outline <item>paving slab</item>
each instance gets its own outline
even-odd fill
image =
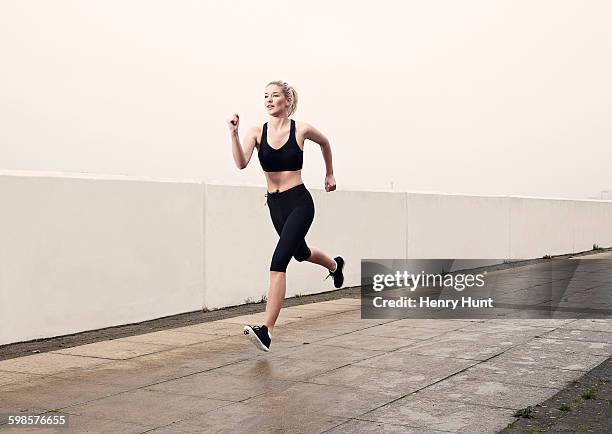
[[[350,387],[383,394],[387,394],[393,398],[398,398],[418,390],[426,386],[439,379],[444,378],[443,374],[438,374],[437,378],[428,372],[416,372],[393,370],[386,370],[353,364],[340,367],[327,372],[309,377],[305,381],[310,383]]]
[[[34,374],[30,374],[15,372],[4,371],[0,371],[0,386],[18,382],[24,382],[40,377],[40,375]]]
[[[322,315],[326,314],[342,312],[353,311],[360,312],[360,307],[352,304],[340,303],[319,302],[317,303],[312,303],[295,306],[290,307],[293,309],[300,310],[311,310],[316,312],[320,312]]]
[[[215,371],[231,375],[265,377],[284,380],[298,381],[307,379],[346,365],[347,363],[343,360],[338,360],[330,362],[321,362],[317,363],[307,359],[300,359],[280,357],[268,358],[250,359],[220,367]]]
[[[91,357],[116,360],[123,359],[128,359],[139,356],[168,350],[174,348],[174,346],[149,343],[126,341],[115,339],[116,340],[103,341],[75,347],[53,351],[51,352],[57,354]]]
[[[155,332],[131,336],[123,338],[114,339],[115,342],[131,342],[148,343],[171,346],[173,347],[190,345],[196,343],[204,342],[214,340],[220,337],[216,335],[200,333],[193,333],[171,330],[164,330]]]
[[[356,307],[360,307],[361,305],[361,300],[358,298],[337,298],[339,299],[329,300],[320,303],[325,305],[328,304],[347,304]]]
[[[417,340],[398,337],[384,337],[361,333],[360,330],[356,332],[348,333],[341,335],[319,340],[316,342],[317,344],[342,347],[351,349],[360,348],[369,350],[386,351],[393,351],[408,346],[417,342]]]
[[[232,402],[207,398],[141,389],[134,390],[102,398],[82,404],[67,407],[67,411],[73,414],[105,418],[141,425],[151,429],[187,418],[197,416],[222,407]]]
[[[606,356],[612,354],[612,344],[601,342],[595,342],[560,339],[553,339],[545,337],[540,338],[535,338],[521,345],[521,348],[526,348],[543,352],[549,352],[547,351],[566,353],[571,357],[572,354],[579,353],[583,353],[597,355],[604,355]]]
[[[108,360],[90,357],[82,357],[54,352],[43,353],[0,361],[0,371],[16,372],[34,374],[50,374],[80,369],[86,367],[103,364],[108,362]]]
[[[144,388],[147,390],[159,391],[192,396],[196,396],[236,402],[244,400],[260,395],[269,391],[287,388],[295,384],[295,382],[275,379],[265,376],[259,376],[247,377],[221,373],[216,371],[209,371],[194,374],[167,381],[161,382]]]
[[[92,383],[118,385],[124,385],[132,388],[136,388],[183,376],[213,368],[219,364],[211,363],[194,366],[178,358],[171,358],[166,361],[155,359],[136,359],[112,361],[112,362],[75,372],[54,374],[53,377],[77,380]]]
[[[258,314],[245,315],[219,320],[219,322],[224,323],[236,324],[241,326],[250,324],[261,325],[264,321],[264,313],[256,313]],[[289,314],[285,314],[284,315],[282,311],[278,318],[276,322],[276,326],[281,326],[289,324],[303,319],[299,314],[291,315],[295,312],[290,312]]]
[[[292,329],[299,328],[309,331],[313,330],[318,331],[331,331],[338,335],[343,333],[347,333],[372,327],[377,326],[379,322],[369,322],[366,320],[344,320],[340,318],[333,317],[329,317],[303,320],[298,323],[294,323],[289,325]]]
[[[388,318],[362,318],[361,315],[360,310],[353,310],[355,311],[339,312],[321,318],[322,321],[338,320],[344,322],[359,323],[363,325],[373,326],[378,324],[382,324],[397,321],[396,319]]]
[[[426,429],[431,429],[469,434],[494,433],[505,427],[515,419],[507,409],[465,403],[461,402],[426,398],[419,392],[400,399],[381,407],[361,415],[358,419],[362,419],[386,423],[391,422],[395,424],[399,424]]]
[[[192,333],[209,334],[221,336],[237,336],[243,334],[243,328],[234,323],[230,323],[217,321],[212,321],[204,323],[186,326],[173,329],[174,331],[188,333]]]
[[[570,322],[562,325],[560,328],[565,329],[586,330],[612,333],[612,320],[598,319],[579,319],[579,320]]]
[[[302,411],[272,411],[264,407],[241,403],[234,403],[214,411],[150,431],[151,434],[200,433],[225,433],[229,434],[240,433],[248,434],[257,433],[321,433],[342,423],[348,419],[339,417]]]
[[[304,322],[295,323],[282,328],[275,328],[273,332],[272,331],[273,338],[281,333],[288,338],[296,338],[308,342],[312,342],[324,338],[329,338],[368,328],[368,325],[361,325],[353,323],[344,323],[339,321],[325,324],[321,323],[305,324],[305,320]]]
[[[506,324],[528,326],[540,327],[549,328],[556,328],[561,327],[567,324],[570,324],[576,321],[576,319],[542,318],[528,319],[524,319],[522,318],[518,320],[516,319],[491,319],[487,321],[494,324]]]
[[[563,339],[583,341],[605,343],[612,344],[612,332],[601,331],[569,329],[563,328],[565,329],[557,329],[546,334],[544,337],[556,339]]]
[[[540,349],[528,348],[530,347],[522,346],[507,351],[499,355],[495,358],[495,362],[505,362],[535,368],[548,368],[570,370],[587,371],[598,365],[610,356],[598,355],[576,352],[570,354],[552,351],[548,352],[544,352]]]
[[[583,375],[585,371],[548,368],[539,366],[533,367],[529,365],[522,365],[500,361],[493,359],[472,366],[463,372],[457,375],[457,377],[463,377],[480,378],[484,381],[493,381],[502,383],[544,387],[559,389],[563,388],[567,384]]]
[[[100,384],[48,376],[37,379],[3,386],[1,390],[0,406],[2,409],[6,405],[13,407],[19,407],[53,409],[61,408],[129,390],[130,386],[124,385]]]
[[[408,376],[412,377],[416,384],[421,387],[427,384],[432,384],[443,378],[461,371],[478,363],[478,361],[466,359],[446,357],[426,356],[404,351],[395,351],[361,361],[354,364],[356,366],[370,367],[385,371],[389,370],[404,371]]]
[[[432,356],[455,358],[471,360],[485,360],[502,353],[515,346],[517,341],[512,336],[500,336],[498,340],[492,339],[485,343],[486,337],[484,333],[480,335],[482,340],[460,339],[460,334],[454,335],[455,341],[447,337],[441,338],[433,338],[399,350],[399,352],[408,352],[421,355]]]
[[[309,414],[324,414],[329,416],[348,417],[353,417],[391,401],[393,398],[389,394],[360,390],[354,388],[310,383],[297,383],[291,387],[278,391],[269,392],[243,402],[246,404],[263,407],[272,412],[279,412],[292,413],[301,412]]]
[[[308,318],[320,318],[336,314],[340,311],[334,310],[325,310],[309,308],[303,308],[300,306],[293,306],[291,307],[283,308],[282,312],[286,313],[289,316],[294,317],[298,316],[305,319]],[[343,310],[339,312],[344,312]]]
[[[353,330],[343,331],[338,331],[330,328],[320,329],[315,329],[303,326],[303,322],[295,324],[291,324],[284,327],[275,328],[272,333],[273,340],[271,346],[271,354],[275,354],[277,347],[276,343],[278,339],[287,339],[302,343],[309,343],[337,336],[345,333],[349,333]]]
[[[371,326],[388,322],[392,322],[397,320],[391,319],[367,319],[361,318],[360,310],[354,310],[352,311],[346,311],[330,313],[329,315],[322,316],[318,318],[313,318],[312,321],[320,322],[324,323],[336,321],[340,321],[348,323],[359,323],[363,325]]]
[[[293,347],[282,352],[274,353],[270,354],[269,358],[272,359],[277,357],[307,360],[314,362],[341,362],[346,364],[353,363],[385,353],[383,350],[374,350],[356,347],[350,348],[337,346],[325,345],[326,340],[296,347]]]
[[[449,331],[461,329],[475,323],[479,323],[483,321],[481,320],[448,319],[401,319],[393,322],[393,324],[400,326],[421,328],[433,330]]]
[[[508,334],[531,337],[541,335],[554,330],[557,327],[551,326],[539,326],[522,324],[516,321],[512,322],[501,323],[493,321],[485,321],[467,325],[456,332],[459,333],[480,332],[492,334]]]
[[[467,403],[492,406],[513,409],[518,409],[537,404],[556,394],[557,389],[545,387],[539,387],[522,384],[510,384],[492,380],[488,377],[482,378],[472,374],[463,373],[463,375],[454,376],[431,386],[419,393],[421,397],[433,400],[444,401],[459,401]]]
[[[418,327],[411,327],[398,324],[395,322],[391,322],[360,330],[355,333],[380,337],[397,338],[403,338],[417,340],[424,340],[444,334],[447,330],[441,329]]]
[[[485,344],[499,344],[505,346],[514,346],[522,344],[531,340],[536,337],[546,334],[548,332],[540,328],[533,327],[529,327],[520,331],[497,331],[483,330],[463,329],[448,332],[440,336],[430,339],[429,342],[446,343],[452,343],[464,341]]]
[[[391,423],[374,422],[356,419],[351,419],[346,422],[326,432],[331,434],[348,433],[371,433],[402,434],[438,434],[446,432],[424,428],[417,428],[404,425],[399,425]]]

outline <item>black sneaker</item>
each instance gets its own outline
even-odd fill
[[[343,269],[345,262],[342,256],[338,256],[334,258],[337,265],[336,270],[332,272],[330,271],[328,276],[324,280],[331,276],[333,276],[335,288],[339,288],[342,286],[344,279],[343,273]]]
[[[259,349],[263,351],[269,351],[270,346],[271,342],[271,335],[266,325],[259,326],[255,326],[245,325],[243,333],[249,337],[255,346]]]

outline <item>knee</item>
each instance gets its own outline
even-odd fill
[[[308,259],[311,255],[311,250],[307,247],[295,253],[293,256],[298,262],[302,262]]]
[[[275,257],[273,257],[270,267],[270,271],[282,272],[286,272],[287,267],[288,265],[287,261],[285,261]]]

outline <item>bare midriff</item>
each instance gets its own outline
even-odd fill
[[[284,191],[303,183],[301,176],[301,170],[296,170],[292,171],[264,172],[267,183],[267,191],[271,193],[277,191],[275,190]],[[299,146],[303,152],[304,140],[299,134],[296,127],[295,135]],[[258,142],[257,149],[262,145]],[[260,131],[259,137],[261,137],[261,133]]]
[[[301,170],[296,170],[294,171],[264,172],[267,182],[267,192],[273,192],[277,190],[281,191],[281,192],[298,185],[303,183],[301,176]]]

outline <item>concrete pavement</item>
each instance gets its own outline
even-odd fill
[[[262,322],[262,313],[74,347],[0,362],[0,414],[34,414],[53,409],[69,415],[69,428],[48,429],[34,428],[30,432],[119,432],[123,433],[248,432],[495,432],[512,422],[514,411],[543,401],[612,355],[612,322],[605,320],[407,320],[360,320],[359,299],[341,299],[282,309],[270,353],[260,353],[242,333],[242,324]]]

